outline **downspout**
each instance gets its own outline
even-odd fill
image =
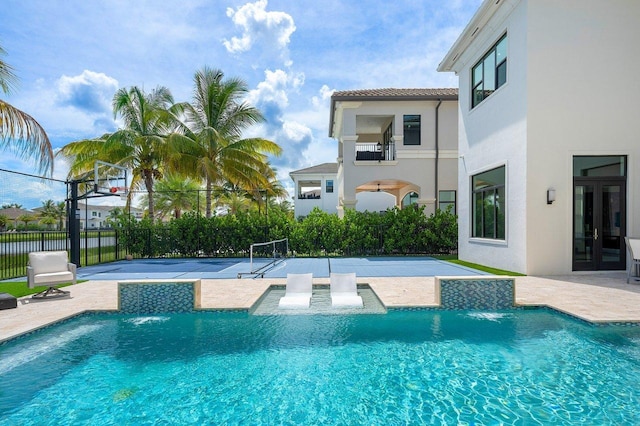
[[[439,187],[438,181],[439,167],[439,109],[442,103],[442,99],[438,99],[438,103],[435,109],[435,169],[434,184],[435,202],[434,211],[438,209],[438,201],[439,195],[438,191]]]

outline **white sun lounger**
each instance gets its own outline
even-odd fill
[[[278,307],[282,309],[288,309],[309,308],[312,294],[312,273],[308,273],[304,274],[287,274],[287,279],[285,296],[282,297],[279,302]]]
[[[363,307],[363,302],[362,297],[358,295],[357,290],[356,277],[356,273],[330,273],[330,288],[332,307]]]

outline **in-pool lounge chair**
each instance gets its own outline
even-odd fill
[[[625,237],[626,247],[627,245],[627,251],[629,255],[629,266],[627,278],[627,283],[629,283],[631,277],[634,276],[636,280],[640,279],[640,238],[635,238]]]
[[[357,290],[356,277],[356,273],[330,273],[330,288],[332,307],[363,307],[363,302],[362,297],[358,295]]]
[[[303,274],[287,274],[287,278],[285,296],[282,297],[279,302],[278,307],[282,309],[288,309],[309,308],[312,294],[312,273],[307,273]]]

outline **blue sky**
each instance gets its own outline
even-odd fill
[[[222,69],[226,76],[243,78],[251,89],[247,99],[265,114],[267,122],[251,129],[248,134],[265,137],[281,144],[284,154],[272,160],[285,187],[291,188],[290,171],[337,159],[337,142],[328,137],[330,95],[333,91],[390,87],[457,87],[457,77],[451,73],[437,73],[437,66],[480,4],[482,0],[397,0],[392,2],[375,0],[258,0],[254,1],[186,0],[179,1],[139,0],[64,0],[4,0],[0,17],[0,44],[9,54],[2,59],[13,67],[21,82],[16,91],[3,99],[35,117],[46,130],[55,149],[75,140],[97,137],[118,127],[111,108],[112,95],[121,87],[139,86],[148,91],[160,85],[170,88],[176,101],[190,101],[194,72],[204,66]],[[5,152],[0,152],[0,168],[33,173],[35,168]],[[64,179],[67,173],[66,164],[57,160],[53,177]],[[33,198],[48,199],[47,194],[31,193]]]

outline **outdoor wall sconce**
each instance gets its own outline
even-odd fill
[[[556,190],[553,188],[549,188],[547,191],[547,204],[552,204],[556,199]]]

